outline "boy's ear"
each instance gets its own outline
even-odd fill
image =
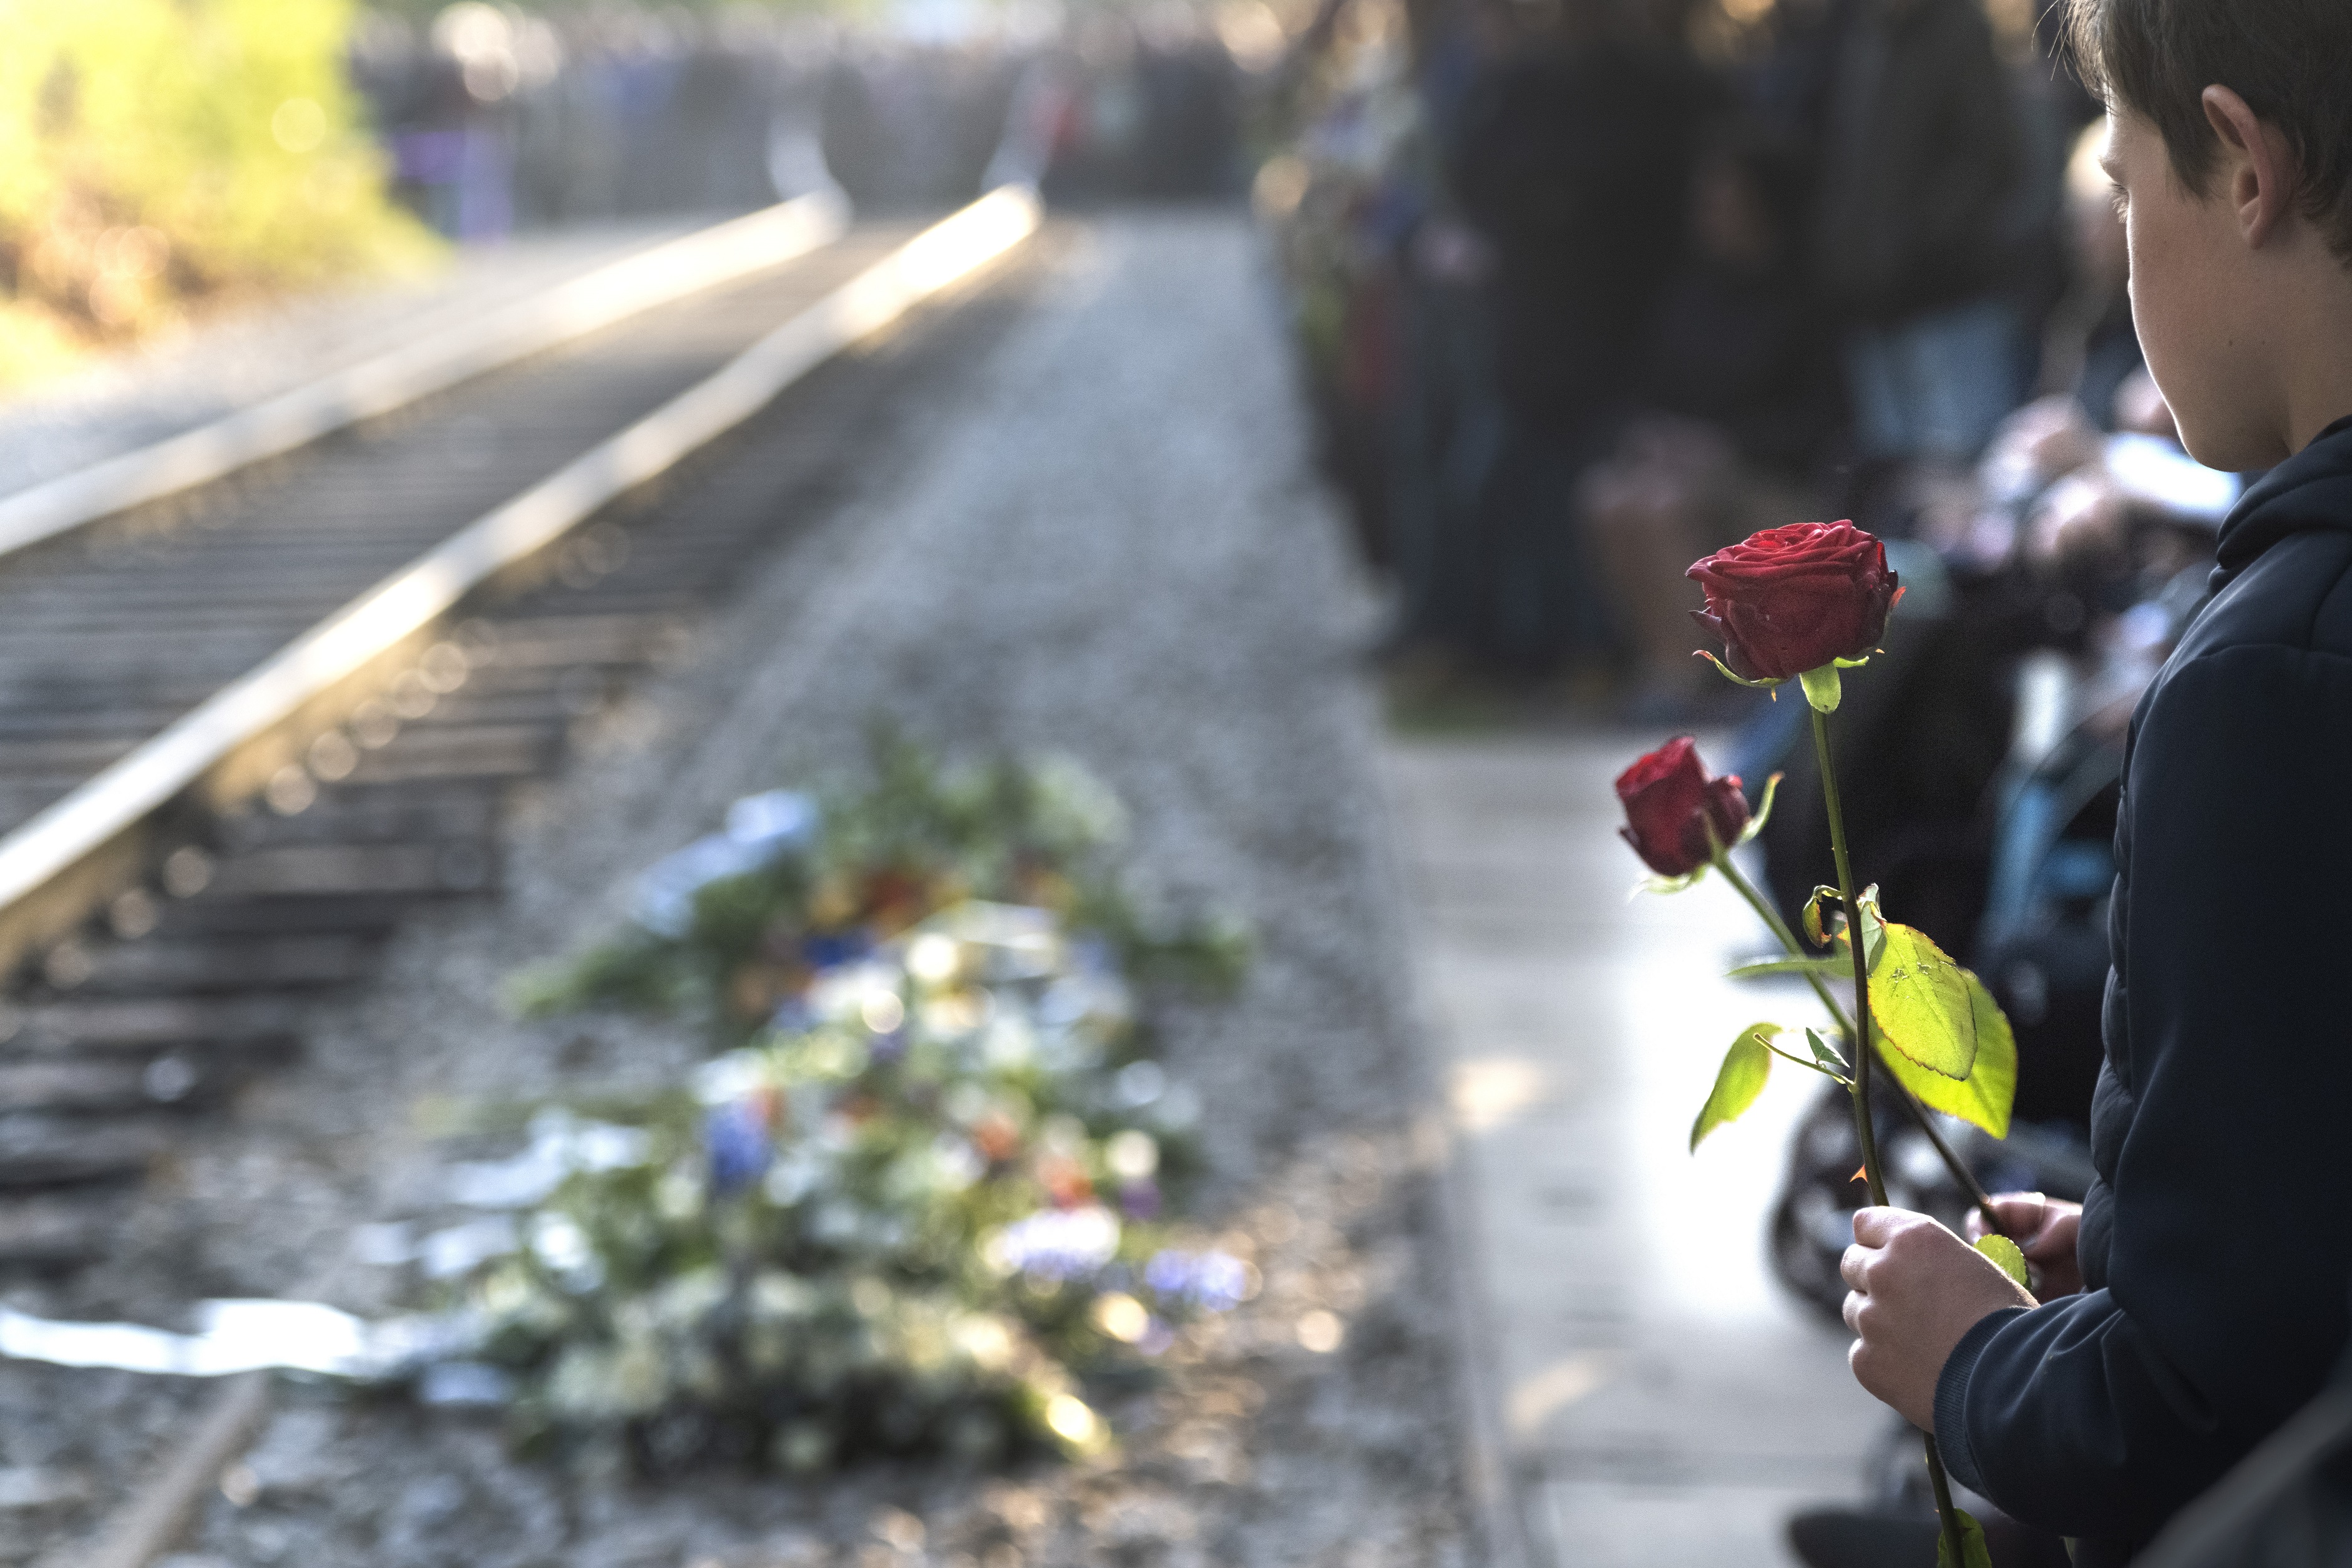
[[[2263,246],[2292,211],[2300,183],[2294,157],[2282,130],[2259,119],[2238,93],[2225,86],[2212,85],[2203,90],[2200,102],[2221,145],[2218,194],[2235,211],[2243,237],[2250,247]]]

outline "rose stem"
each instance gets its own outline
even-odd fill
[[[1930,1115],[1907,1087],[1897,1082],[1895,1085],[1905,1108],[1941,1157],[1953,1179],[1984,1215],[1986,1226],[1998,1229],[1990,1198],[1948,1143]],[[1741,874],[1726,851],[1717,855],[1716,865],[1793,958],[1809,956],[1774,909]],[[1819,975],[1807,971],[1804,977],[1849,1042],[1855,1039],[1855,1030],[1843,1008]]]
[[[1937,1512],[1952,1545],[1954,1564],[1966,1564],[1948,1476],[1941,1462],[1938,1445],[1933,1432],[1925,1434],[1925,1451]]]
[[[1871,1060],[1866,944],[1861,910],[1856,901],[1840,795],[1831,751],[1826,715],[1816,707],[1811,709],[1811,726],[1842,898],[1846,914],[1855,988],[1853,1081],[1850,1090],[1867,1187],[1874,1206],[1885,1207],[1886,1199],[1881,1178],[1869,1100]],[[1927,1434],[1925,1456],[1937,1499],[1940,1529],[1955,1568],[1965,1563],[1964,1544],[1934,1436]]]
[[[1841,896],[1846,914],[1855,997],[1851,1036],[1854,1048],[1850,1092],[1868,1194],[1874,1207],[1886,1205],[1869,1103],[1871,1071],[1866,948],[1861,912],[1856,902],[1838,786],[1832,760],[1826,716],[1812,708],[1811,718]]]

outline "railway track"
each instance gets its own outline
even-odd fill
[[[252,1077],[299,1053],[305,1008],[366,976],[398,925],[423,905],[497,894],[500,801],[511,786],[557,767],[569,737],[642,671],[665,664],[756,558],[782,543],[856,456],[861,431],[950,332],[940,301],[1017,247],[1038,223],[1034,200],[1008,187],[939,225],[856,223],[774,265],[738,267],[459,375],[424,374],[386,407],[353,399],[299,441],[248,442],[243,456],[119,509],[87,500],[0,559],[0,1270],[66,1270],[100,1257],[147,1169],[187,1120],[221,1107]],[[835,358],[912,314],[926,323],[875,352]],[[117,462],[113,495],[140,472]]]

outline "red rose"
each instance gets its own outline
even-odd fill
[[[1767,529],[1696,563],[1685,573],[1705,590],[1706,607],[1693,617],[1723,640],[1731,673],[1753,682],[1787,680],[1842,659],[1864,658],[1882,638],[1889,612],[1902,591],[1879,539],[1847,522],[1796,524]]]
[[[1690,737],[1683,736],[1640,758],[1617,778],[1614,788],[1629,821],[1622,835],[1652,870],[1665,877],[1683,877],[1711,861],[1710,828],[1717,844],[1727,847],[1736,841],[1750,817],[1738,775],[1709,779]]]

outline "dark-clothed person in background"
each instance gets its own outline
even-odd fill
[[[1843,0],[1830,18],[1829,71],[1822,110],[1819,190],[1812,238],[1813,271],[1824,300],[1840,319],[1862,453],[1876,458],[1972,458],[2021,393],[2021,324],[2001,289],[2019,236],[2012,199],[2023,170],[2023,152],[2010,93],[1982,8],[1973,0]]]
[[[1453,183],[1465,212],[1491,245],[1494,374],[1506,429],[1470,549],[1483,612],[1482,653],[1507,667],[1538,671],[1567,656],[1603,654],[1611,644],[1609,616],[1578,533],[1572,492],[1581,472],[1607,452],[1635,398],[1659,298],[1682,248],[1690,164],[1710,99],[1704,78],[1669,37],[1592,5],[1564,16],[1557,34],[1502,59],[1475,86],[1465,115]]]
[[[1837,364],[1803,266],[1804,172],[1800,150],[1784,140],[1736,122],[1712,134],[1691,185],[1688,257],[1665,287],[1636,385],[1644,413],[1628,426],[1612,456],[1590,472],[1581,489],[1582,516],[1629,644],[1636,675],[1624,710],[1630,718],[1678,723],[1693,697],[1723,690],[1691,657],[1687,587],[1681,574],[1689,562],[1748,534],[1759,517],[1809,516],[1818,507],[1816,479],[1843,423]]]

